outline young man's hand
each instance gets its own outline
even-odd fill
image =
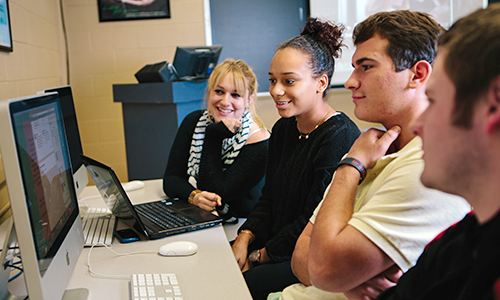
[[[390,147],[400,134],[401,130],[400,126],[395,126],[385,132],[374,128],[371,128],[365,132],[362,133],[355,142],[349,151],[347,157],[355,158],[364,164],[367,170],[374,167],[376,163],[382,156],[386,155]]]
[[[403,274],[397,265],[393,265],[392,267],[360,285],[353,289],[344,293],[346,297],[352,300],[364,300],[375,299],[382,291],[395,285],[399,279]]]

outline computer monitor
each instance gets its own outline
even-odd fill
[[[173,63],[178,75],[181,80],[202,80],[208,78],[217,64],[220,53],[222,49],[222,45],[216,45],[212,46],[188,47],[177,47]]]
[[[83,248],[83,240],[82,227],[72,175],[70,159],[59,98],[57,92],[8,100],[0,101],[0,146],[11,207],[12,219],[0,258],[0,299],[12,299],[6,287],[11,268],[5,268],[4,263],[11,252],[10,247],[17,241],[21,257],[26,288],[30,299],[46,300],[67,299],[78,299],[78,294],[85,300],[88,296],[88,290],[84,289],[73,290],[66,293],[65,290]]]
[[[59,94],[59,98],[64,121],[64,125],[66,133],[73,172],[73,177],[77,195],[79,195],[88,184],[89,180],[86,169],[80,155],[83,154],[83,150],[80,135],[72,92],[71,86],[66,86],[56,87],[38,91],[37,94],[43,93],[56,92]]]

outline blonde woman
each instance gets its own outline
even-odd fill
[[[256,76],[250,67],[241,60],[227,59],[216,67],[208,80],[206,97],[207,109],[193,112],[186,116],[179,128],[171,150],[163,182],[164,191],[168,196],[181,198],[208,211],[216,210],[226,223],[237,222],[238,217],[246,217],[260,197],[267,161],[267,148],[270,134],[257,114],[255,107],[257,84]]]

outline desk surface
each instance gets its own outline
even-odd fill
[[[67,289],[78,288],[89,288],[89,300],[103,299],[107,300],[122,299],[129,299],[129,275],[136,273],[176,273],[184,300],[213,299],[252,299],[236,262],[222,226],[218,225],[211,228],[176,235],[156,240],[135,242],[128,244],[121,244],[115,239],[111,248],[118,253],[127,253],[144,251],[155,252],[164,244],[173,241],[184,240],[193,241],[198,245],[199,249],[195,255],[187,257],[163,257],[155,253],[136,254],[124,256],[117,256],[108,249],[101,247],[94,247],[91,252],[90,263],[93,272],[103,275],[110,278],[94,277],[88,274],[87,261],[90,248],[85,248],[80,256],[78,263],[69,284]],[[161,180],[145,181],[145,188],[127,193],[134,204],[162,199],[165,197],[161,185]],[[105,207],[104,201],[99,197],[92,197],[99,194],[94,186],[88,186],[80,196],[80,205],[88,205],[92,207]]]

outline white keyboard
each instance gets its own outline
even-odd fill
[[[100,246],[106,245],[109,246],[112,244],[113,235],[115,226],[115,216],[111,214],[110,210],[103,208],[89,208],[85,211],[83,208],[81,211],[83,232],[84,236],[84,246],[88,247],[93,245]]]
[[[131,300],[183,300],[176,275],[171,273],[166,274],[133,274],[130,282]]]

